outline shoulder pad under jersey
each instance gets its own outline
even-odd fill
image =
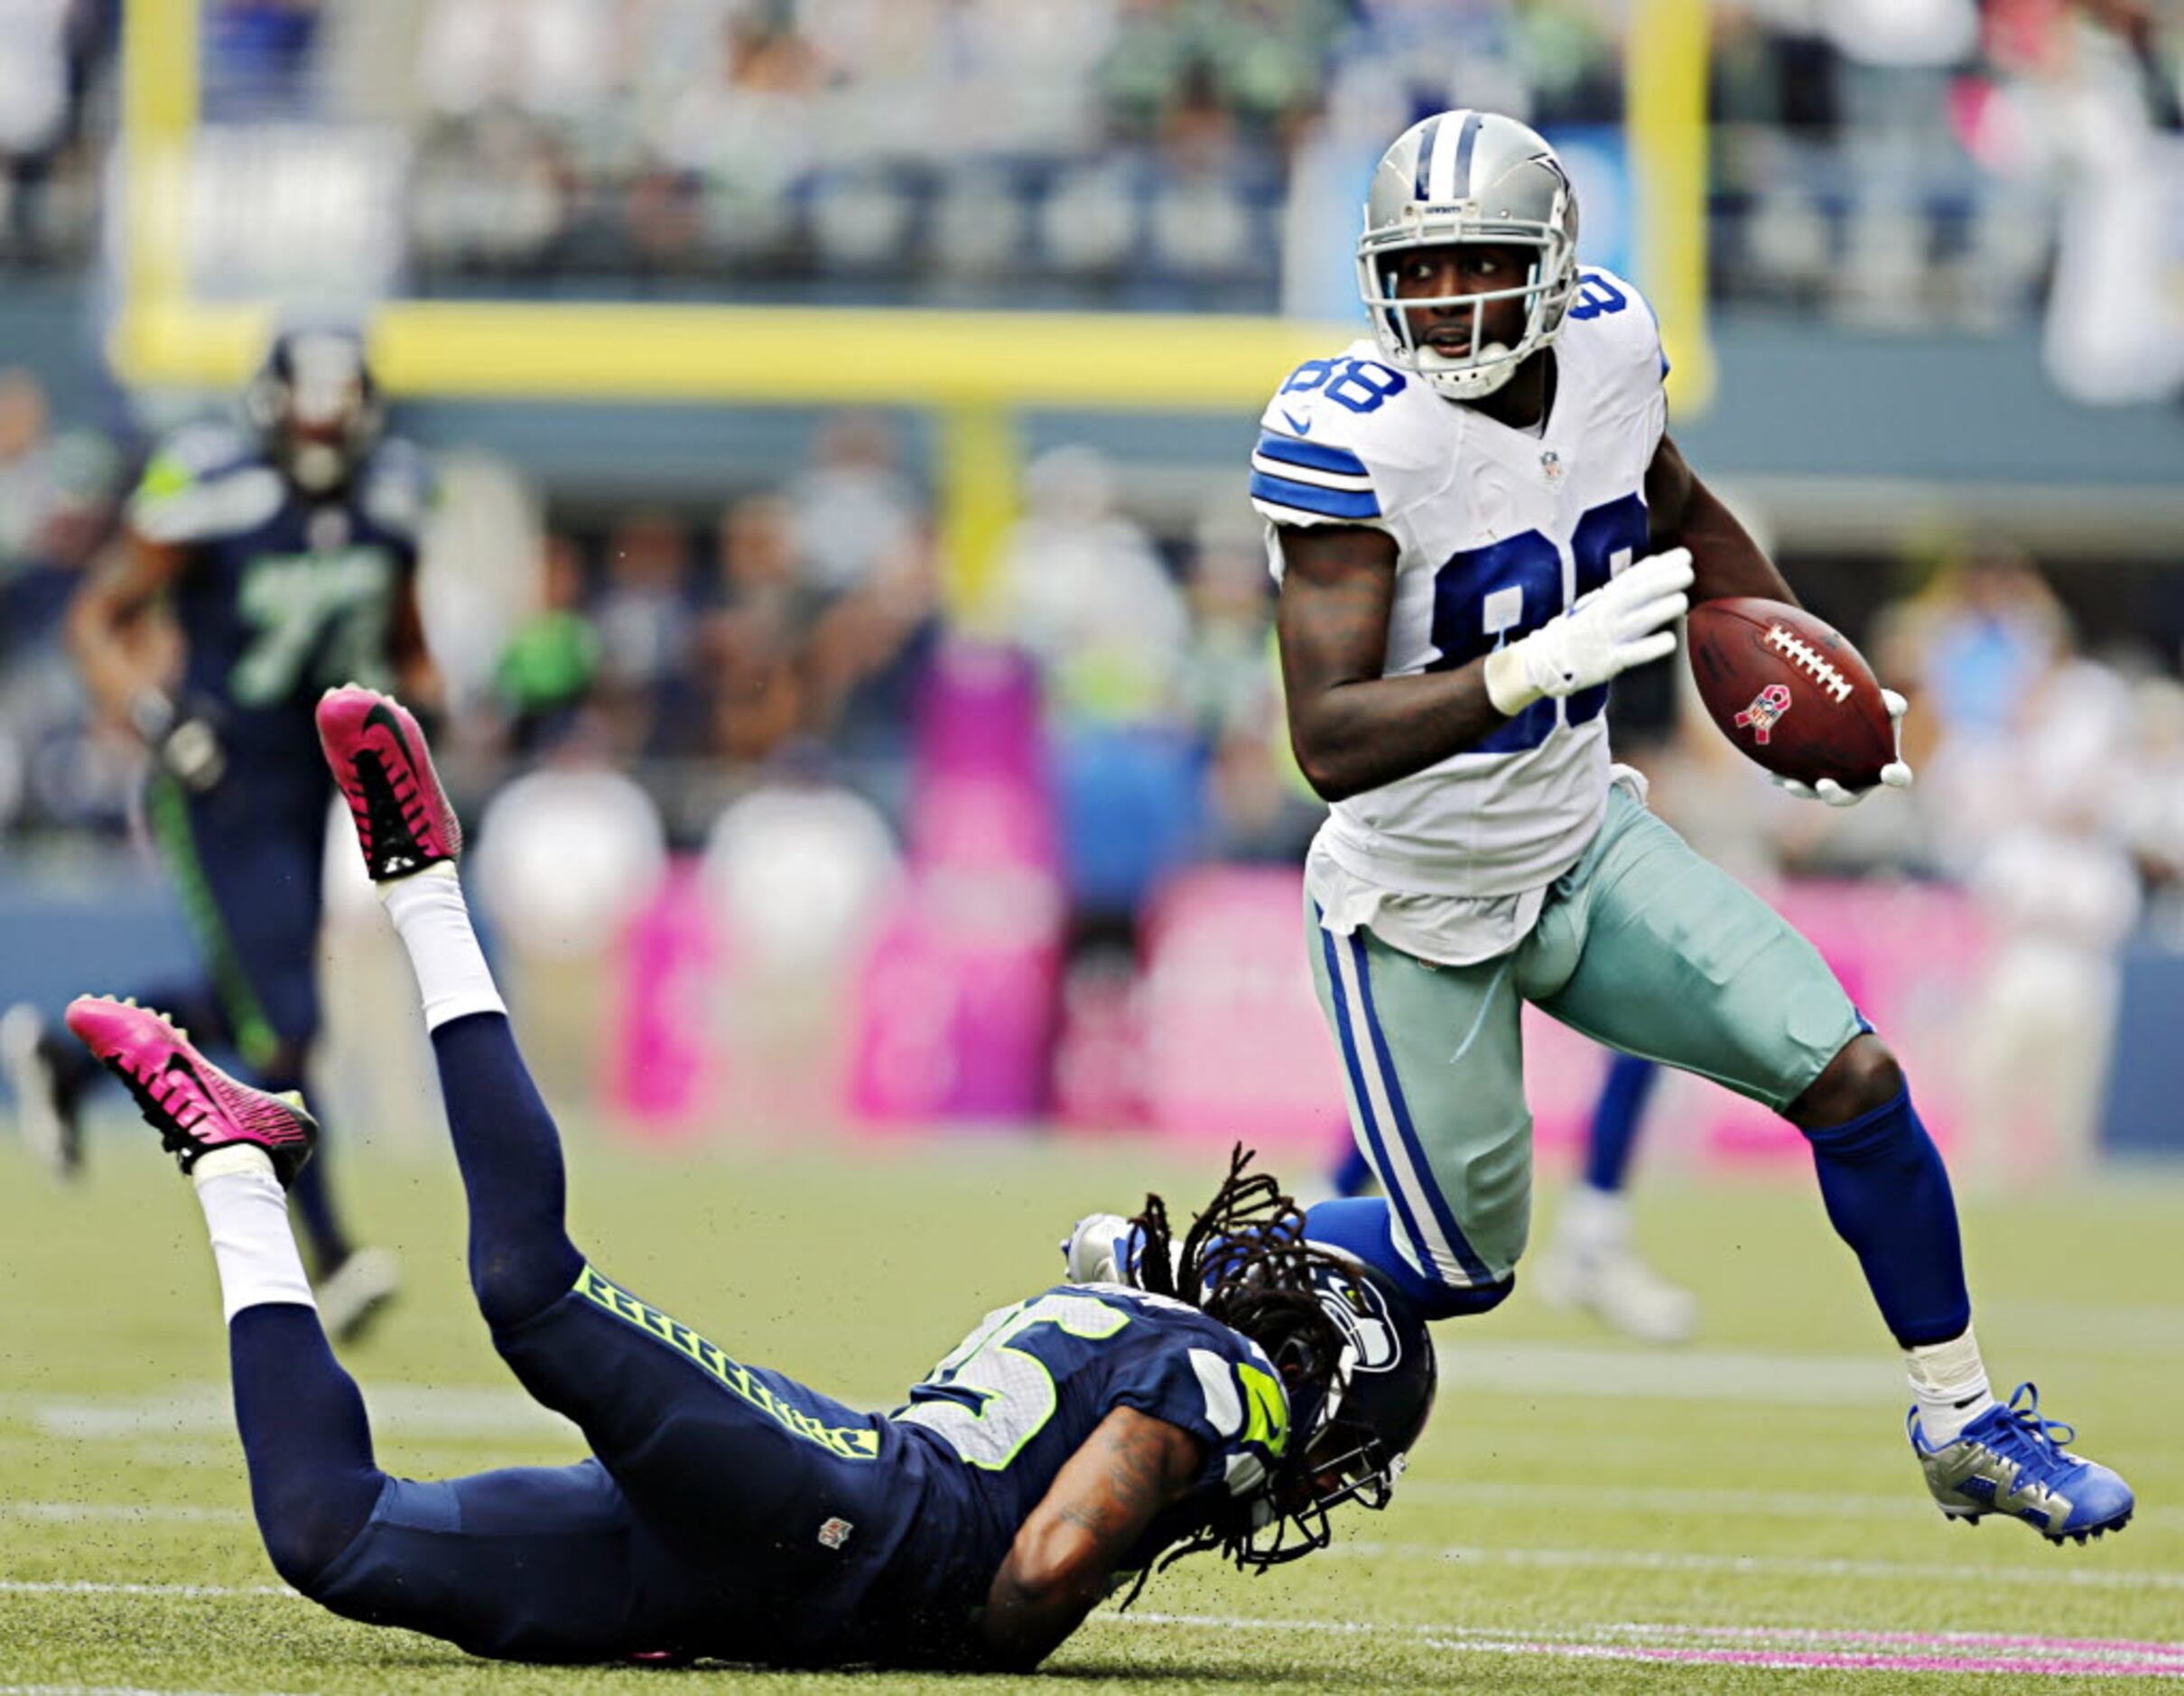
[[[365,515],[376,526],[413,541],[416,538],[436,493],[432,463],[418,446],[404,438],[387,437],[378,443],[362,472],[361,500]]]
[[[163,440],[152,454],[126,506],[129,527],[150,541],[165,544],[206,542],[252,529],[274,516],[283,498],[283,481],[253,439],[235,427],[215,422],[187,425]]]
[[[1573,300],[1558,340],[1567,341],[1580,338],[1601,349],[1608,368],[1635,386],[1642,394],[1659,390],[1669,369],[1657,318],[1650,305],[1632,283],[1600,267],[1582,267],[1577,294]]]
[[[1163,1346],[1140,1356],[1128,1374],[1112,1387],[1111,1405],[1128,1406],[1189,1431],[1205,1451],[1197,1485],[1221,1486],[1232,1496],[1244,1496],[1259,1487],[1287,1449],[1290,1438],[1288,1393],[1259,1345],[1194,1308],[1136,1291],[1120,1299],[1103,1288],[1102,1299],[1137,1304],[1166,1333]]]
[[[1362,340],[1334,358],[1308,360],[1292,371],[1262,413],[1260,433],[1251,459],[1250,499],[1261,516],[1280,526],[1336,524],[1383,526],[1402,508],[1445,480],[1448,467],[1436,461],[1433,433],[1444,402],[1416,377],[1380,360],[1376,343]]]

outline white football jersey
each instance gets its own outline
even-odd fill
[[[1628,283],[1589,268],[1553,348],[1559,372],[1553,408],[1540,433],[1512,429],[1382,363],[1371,339],[1296,370],[1265,409],[1250,484],[1254,506],[1273,526],[1362,525],[1387,530],[1400,549],[1382,675],[1391,676],[1455,668],[1536,629],[1649,551],[1643,479],[1666,428],[1665,360],[1651,309]],[[1604,816],[1609,779],[1604,687],[1535,704],[1473,748],[1417,773],[1334,804],[1315,846],[1351,876],[1389,891],[1481,901],[1540,889],[1575,862]],[[1268,545],[1278,582],[1284,568],[1278,539],[1270,527]]]

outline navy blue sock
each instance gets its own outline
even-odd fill
[[[1655,1062],[1632,1055],[1616,1053],[1591,1123],[1585,1179],[1589,1188],[1610,1193],[1620,1193],[1626,1184],[1629,1163],[1659,1068]]]
[[[1413,1268],[1396,1248],[1389,1207],[1384,1197],[1329,1200],[1306,1210],[1307,1239],[1343,1250],[1386,1275],[1409,1299],[1424,1319],[1436,1319],[1483,1312],[1500,1304],[1514,1288],[1514,1276],[1485,1286],[1451,1286],[1427,1277]]]
[[[277,1570],[291,1583],[306,1591],[352,1542],[370,1516],[386,1477],[375,1465],[366,1410],[356,1384],[333,1357],[313,1309],[284,1303],[248,1307],[237,1313],[228,1328],[235,1411],[249,1475],[254,1509],[263,1541]]]
[[[1338,1197],[1355,1197],[1363,1193],[1374,1180],[1374,1175],[1369,1160],[1361,1147],[1352,1140],[1347,1143],[1344,1153],[1328,1175],[1330,1187]]]
[[[1970,1322],[1970,1306],[1952,1189],[1940,1155],[1913,1107],[1908,1086],[1891,1101],[1844,1124],[1803,1132],[1812,1146],[1825,1207],[1837,1235],[1856,1253],[1882,1318],[1900,1344],[1906,1348],[1947,1341],[1962,1334]]]
[[[533,1085],[504,1014],[487,1012],[456,1018],[432,1032],[445,1106],[469,1211],[469,1265],[480,1312],[496,1330],[511,1327],[542,1311],[573,1288],[584,1261],[565,1232],[566,1179],[556,1127]]]

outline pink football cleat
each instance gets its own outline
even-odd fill
[[[462,846],[461,828],[434,771],[427,742],[414,717],[395,698],[353,684],[327,691],[316,709],[316,721],[324,754],[352,813],[367,873],[375,882],[404,877],[436,863],[456,862]]]
[[[163,1014],[131,1002],[84,995],[66,1009],[67,1026],[127,1088],[148,1123],[162,1132],[163,1148],[176,1154],[182,1172],[189,1173],[202,1156],[224,1147],[245,1144],[260,1148],[270,1157],[275,1174],[286,1188],[311,1155],[319,1131],[315,1121],[302,1106],[300,1095],[279,1096],[243,1085],[211,1065]]]

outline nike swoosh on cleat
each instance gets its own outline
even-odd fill
[[[363,726],[367,730],[375,726],[384,727],[394,739],[398,749],[414,770],[417,763],[414,750],[409,746],[399,721],[383,700],[375,703],[365,716]]]
[[[1293,431],[1299,436],[1308,435],[1312,426],[1312,420],[1308,418],[1300,420],[1296,415],[1283,408],[1283,416]]]

